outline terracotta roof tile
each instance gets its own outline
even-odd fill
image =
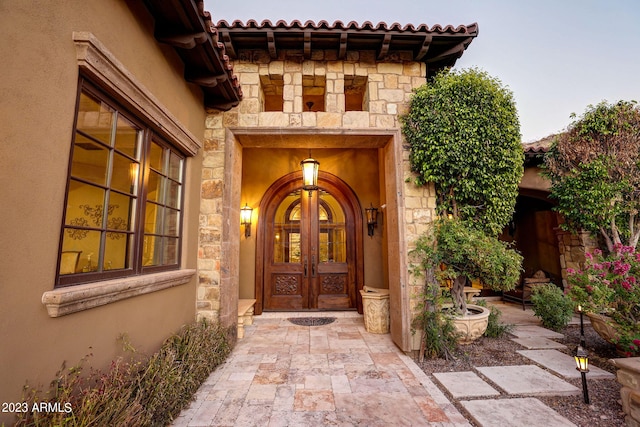
[[[531,155],[542,154],[547,153],[554,139],[560,135],[558,134],[552,134],[537,141],[528,143],[524,143],[523,146],[526,155]]]
[[[351,21],[346,24],[339,20],[335,21],[332,25],[324,20],[317,22],[309,20],[304,23],[298,20],[294,20],[289,23],[283,20],[279,20],[274,24],[269,20],[264,20],[259,23],[253,19],[244,23],[240,20],[235,20],[229,23],[225,20],[219,20],[216,27],[223,28],[230,28],[279,29],[307,29],[346,30],[387,32],[389,31],[400,32],[423,33],[452,34],[467,34],[476,36],[478,31],[478,27],[477,23],[456,26],[450,25],[443,26],[436,24],[429,28],[428,24],[420,24],[416,27],[412,24],[403,25],[396,22],[389,24],[380,21],[376,26],[368,20],[359,25],[356,21]]]
[[[377,61],[398,61],[401,57],[427,64],[427,77],[434,75],[441,69],[453,66],[478,34],[478,23],[457,26],[449,25],[402,25],[396,22],[391,24],[381,22],[376,25],[367,20],[362,24],[352,21],[345,23],[337,20],[332,24],[324,20],[316,22],[309,20],[304,23],[298,20],[288,22],[281,20],[274,23],[269,20],[258,21],[250,19],[245,23],[237,19],[230,23],[222,19],[216,26],[220,39],[225,45],[227,55],[233,59],[239,58],[241,50],[247,52],[258,50],[267,51],[273,60],[280,58],[279,52],[286,50],[300,50],[306,59],[311,59],[311,51],[334,51],[338,60],[346,58],[347,51],[375,51]]]

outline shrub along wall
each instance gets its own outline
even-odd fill
[[[68,368],[63,365],[46,392],[26,385],[23,411],[18,412],[18,426],[42,426],[61,425],[84,426],[161,426],[168,425],[191,402],[196,391],[214,369],[225,360],[231,350],[226,332],[217,324],[203,320],[185,327],[165,341],[159,351],[150,357],[141,356],[125,342],[134,355],[128,360],[121,358],[112,362],[110,369],[106,372],[91,369],[87,373],[83,366],[88,356],[75,366]]]

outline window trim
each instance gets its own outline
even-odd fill
[[[144,85],[138,81],[91,32],[73,32],[73,39],[75,44],[77,62],[80,72],[96,83],[117,101],[151,125],[153,130],[176,144],[178,148],[188,156],[195,156],[203,144],[171,114],[152,94]]]
[[[51,291],[44,292],[42,296],[42,304],[46,306],[49,317],[58,317],[97,307],[125,299],[182,285],[187,284],[196,273],[196,269],[183,269],[159,273],[140,275],[58,288]]]

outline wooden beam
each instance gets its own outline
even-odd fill
[[[194,48],[195,46],[207,42],[207,32],[198,32],[198,33],[188,34],[184,34],[162,35],[160,34],[156,35],[156,38],[159,42],[167,44],[175,48],[190,49]]]
[[[305,30],[303,35],[304,39],[304,45],[303,50],[305,59],[310,59],[311,57],[311,31],[307,30]]]
[[[228,30],[224,29],[217,28],[219,38],[225,46],[225,50],[227,55],[233,58],[237,58],[237,54],[235,50]]]
[[[465,40],[451,48],[433,57],[431,57],[425,60],[425,63],[430,63],[438,61],[448,57],[455,56],[456,60],[464,52],[465,48],[468,44],[468,40]]]
[[[377,59],[382,60],[387,54],[389,50],[390,43],[392,35],[389,33],[385,33],[381,48]]]
[[[344,32],[340,34],[340,42],[338,55],[338,59],[344,59],[346,55],[347,47],[348,33]]]
[[[428,51],[430,47],[433,38],[432,35],[428,34],[424,37],[421,48],[415,56],[414,60],[419,61],[423,58],[424,58]]]
[[[267,30],[266,34],[267,38],[268,50],[272,59],[277,59],[277,51],[276,47],[274,31],[272,30]]]

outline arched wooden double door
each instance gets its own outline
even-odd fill
[[[335,310],[362,309],[358,291],[361,287],[363,266],[362,255],[362,214],[358,200],[349,186],[334,175],[320,172],[318,179],[319,189],[311,192],[301,189],[302,180],[300,172],[294,172],[276,181],[267,191],[260,205],[260,219],[258,230],[256,269],[256,293],[258,310]]]

